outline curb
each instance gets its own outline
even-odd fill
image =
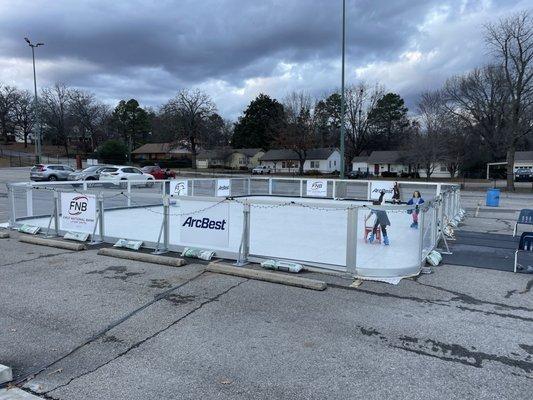
[[[110,248],[103,248],[98,251],[97,255],[100,255],[119,258],[131,260],[170,266],[176,267],[180,267],[186,265],[186,261],[184,259],[143,253],[139,253],[131,251],[122,250]]]
[[[206,271],[215,273],[231,275],[257,280],[280,284],[308,289],[321,291],[326,289],[327,285],[324,281],[322,281],[276,273],[267,271],[249,269],[217,263],[215,264],[211,263],[207,266]]]
[[[0,384],[6,383],[11,381],[13,379],[12,370],[10,367],[3,365],[0,364]]]
[[[87,246],[82,243],[75,243],[58,240],[41,238],[27,235],[21,235],[18,241],[31,244],[41,245],[69,250],[76,251],[86,250]]]
[[[10,237],[10,234],[7,232],[0,232],[0,239],[6,239]]]
[[[10,389],[0,389],[0,400],[42,400],[42,398],[34,395],[18,388],[12,388]]]

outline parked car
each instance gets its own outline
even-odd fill
[[[269,166],[262,165],[259,165],[259,166],[254,167],[251,172],[253,174],[269,174],[273,171],[272,170]]]
[[[110,166],[104,165],[93,165],[95,166],[90,166],[84,169],[73,172],[68,175],[68,180],[70,181],[99,180],[100,174],[103,170]]]
[[[518,168],[515,172],[515,181],[518,182],[533,182],[533,169],[529,168]]]
[[[347,178],[352,179],[366,179],[370,177],[370,176],[369,172],[363,171],[351,171],[347,174]]]
[[[154,178],[151,174],[144,173],[139,169],[135,167],[127,166],[109,166],[104,169],[100,174],[100,181],[112,183],[116,185],[120,185],[121,187],[125,187],[128,181],[146,181],[145,186],[152,186]],[[135,183],[135,185],[142,185],[142,183]]]
[[[73,168],[67,165],[59,164],[38,164],[31,168],[30,173],[30,180],[35,181],[50,181],[67,180],[70,173],[74,172]]]
[[[153,176],[156,180],[173,179],[177,176],[174,172],[169,169],[163,169],[158,166],[146,166],[141,169],[142,173],[147,173]]]

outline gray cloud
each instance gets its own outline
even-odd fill
[[[39,79],[43,85],[58,81],[93,91],[109,102],[128,97],[137,97],[141,103],[156,106],[183,87],[198,86],[212,94],[225,116],[235,117],[259,90],[268,91],[277,97],[294,88],[320,94],[338,85],[339,72],[341,0],[273,0],[133,1],[117,4],[106,1],[74,2],[64,0],[32,2],[31,8],[18,1],[4,0],[0,5],[0,68],[0,81],[26,86],[31,83],[29,65],[31,53],[23,41],[24,35],[47,44],[38,50]],[[531,1],[443,0],[398,0],[392,1],[348,0],[347,58],[349,79],[381,80],[387,86],[413,100],[418,90],[440,84],[446,76],[464,71],[483,61],[480,26],[485,20],[513,10],[531,6]],[[469,49],[468,55],[461,49]]]

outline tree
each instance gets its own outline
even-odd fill
[[[340,121],[341,109],[341,95],[336,92],[330,95],[326,98],[317,102],[314,111],[314,120],[315,128],[318,138],[321,147],[334,146],[338,146],[339,144]]]
[[[114,139],[110,139],[101,144],[98,148],[96,152],[97,158],[105,163],[114,164],[122,164],[126,161],[128,153],[128,149],[126,145],[122,142]]]
[[[139,105],[138,101],[134,99],[130,99],[129,101],[121,100],[115,108],[111,116],[111,124],[117,133],[121,136],[128,147],[128,162],[131,162],[131,152],[133,151],[133,147],[141,144],[141,136],[151,130],[150,129],[149,114]]]
[[[25,90],[17,92],[17,97],[15,105],[15,110],[14,114],[17,131],[22,137],[24,143],[24,147],[28,147],[28,138],[34,129],[35,121],[34,99],[30,92]]]
[[[7,86],[0,84],[0,132],[6,144],[9,142],[9,136],[14,133],[15,123],[15,110],[17,98],[17,89],[12,86]]]
[[[310,96],[302,92],[293,92],[284,99],[284,106],[286,121],[275,142],[283,148],[292,150],[297,154],[299,161],[299,172],[302,176],[304,164],[307,158],[307,152],[316,146],[317,142],[317,138],[314,131],[313,119],[311,114],[312,100]]]
[[[372,149],[383,150],[397,149],[405,140],[411,123],[407,117],[408,110],[404,103],[404,101],[398,94],[392,93],[387,93],[377,100],[375,107],[370,112],[368,116],[368,122],[372,137],[370,139]]]
[[[64,146],[67,158],[69,155],[69,139],[70,119],[69,108],[70,97],[69,93],[70,89],[63,83],[56,83],[53,87],[47,88],[43,87],[39,105],[39,110],[45,134],[52,139],[53,143]]]
[[[196,158],[198,146],[206,141],[207,127],[210,118],[215,118],[216,106],[207,94],[199,90],[182,90],[172,99],[163,106],[160,112],[164,117],[168,124],[175,133],[175,140],[181,143],[185,143],[190,150],[192,155],[192,166],[196,169]]]
[[[231,144],[233,148],[260,148],[267,150],[271,148],[283,125],[284,121],[284,114],[283,105],[279,103],[276,99],[272,99],[267,95],[263,94],[259,94],[248,106],[244,113],[235,125]]]
[[[85,91],[76,89],[70,91],[70,110],[72,121],[73,129],[76,133],[78,137],[78,143],[84,143],[84,150],[92,152],[97,148],[99,144],[107,135],[107,127],[111,114],[108,106],[98,101],[93,94]]]
[[[505,144],[507,167],[507,190],[514,190],[514,155],[518,141],[530,132],[532,128],[531,121],[531,114],[533,103],[533,20],[529,12],[523,12],[501,20],[497,23],[486,25],[485,39],[489,47],[494,53],[502,68],[506,91],[509,97],[509,107],[507,120],[508,126]]]

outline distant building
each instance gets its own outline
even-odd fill
[[[307,156],[302,170],[306,172],[314,170],[323,173],[332,173],[339,170],[340,166],[340,153],[338,149],[332,148],[315,148],[307,151]],[[277,150],[268,150],[260,159],[261,165],[266,165],[276,172],[297,172],[299,169],[299,158],[297,153],[293,150],[279,149]]]
[[[196,165],[198,169],[214,168],[243,169],[251,169],[259,164],[259,158],[265,153],[260,149],[255,148],[243,149],[221,148],[217,149],[200,151],[196,158]]]
[[[516,151],[515,154],[514,170],[516,171],[519,168],[532,169],[533,171],[533,151]]]
[[[183,147],[177,146],[171,143],[147,143],[132,151],[132,155],[135,161],[148,160],[179,159],[184,158],[191,158],[191,152],[187,149]]]

